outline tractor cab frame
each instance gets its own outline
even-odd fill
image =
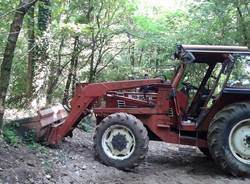
[[[250,52],[247,47],[225,46],[215,46],[193,45],[179,45],[175,54],[175,58],[182,60],[184,66],[181,68],[185,68],[189,65],[195,63],[204,64],[208,67],[203,78],[200,82],[198,80],[199,86],[197,87],[189,83],[183,82],[182,83],[185,87],[184,91],[196,90],[196,92],[189,107],[187,108],[186,113],[190,120],[195,122],[197,129],[205,131],[207,130],[212,117],[222,108],[228,104],[243,101],[250,100],[250,97],[246,95],[250,93],[250,91],[246,89],[233,87],[228,87],[227,83],[234,68],[235,62],[245,56],[250,54]],[[176,77],[177,75],[184,76],[185,70],[181,69],[177,71]],[[174,78],[173,84],[180,85],[180,81],[176,82],[175,77]],[[211,85],[210,89],[207,88],[209,81]]]

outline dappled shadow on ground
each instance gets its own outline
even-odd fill
[[[108,184],[112,183],[123,184],[127,183],[134,184],[183,184],[188,184],[192,183],[199,184],[243,184],[250,183],[250,179],[240,178],[234,178],[223,173],[214,163],[214,162],[192,147],[168,144],[161,142],[150,142],[148,155],[144,162],[138,167],[128,172],[122,171],[115,168],[106,166],[98,162],[94,159],[92,147],[92,134],[76,129],[73,138],[66,138],[64,142],[56,149],[47,148],[46,154],[34,153],[23,145],[22,147],[14,148],[13,147],[0,145],[0,184],[2,179],[4,182],[15,183],[16,179],[24,183],[43,183],[47,184],[54,183],[66,183],[64,184],[75,183]]]
[[[207,157],[202,155],[201,153],[191,153],[193,154],[178,151],[168,150],[169,151],[165,151],[164,150],[165,154],[159,154],[149,153],[149,155],[147,159],[147,162],[153,165],[161,165],[166,169],[180,169],[185,171],[190,174],[194,174],[207,175],[212,176],[210,175],[225,176],[225,174],[214,162],[214,161]]]
[[[158,183],[205,183],[210,184],[214,182],[225,183],[237,183],[237,184],[246,182],[244,178],[234,178],[225,174],[212,160],[208,158],[198,151],[194,147],[184,146],[179,146],[171,144],[167,144],[162,142],[150,142],[148,155],[144,162],[137,168],[133,169],[128,172],[121,171],[114,168],[105,166],[101,164],[94,160],[93,155],[91,138],[91,134],[88,135],[84,133],[83,139],[79,136],[76,138],[71,139],[66,143],[68,148],[66,149],[75,150],[78,155],[81,151],[81,146],[82,146],[86,160],[85,161],[86,164],[94,165],[96,167],[97,173],[105,173],[104,176],[99,174],[95,175],[95,182],[99,181],[112,182],[110,181],[121,183]],[[70,149],[70,147],[79,147],[76,149]]]

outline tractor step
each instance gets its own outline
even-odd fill
[[[163,128],[170,128],[170,125],[160,123],[156,125],[158,126],[156,127]]]

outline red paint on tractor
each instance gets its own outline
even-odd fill
[[[77,84],[74,95],[70,103],[71,109],[66,118],[64,110],[54,113],[49,110],[45,110],[40,112],[38,117],[34,118],[34,122],[40,122],[35,125],[37,131],[46,129],[42,136],[48,144],[59,144],[65,136],[69,135],[83,117],[90,113],[92,109],[97,116],[97,123],[110,114],[121,112],[131,114],[137,117],[147,128],[148,132],[153,134],[160,140],[170,143],[192,145],[200,147],[207,147],[207,143],[206,136],[209,125],[212,119],[217,112],[227,105],[236,102],[250,100],[249,95],[225,94],[223,91],[226,85],[224,84],[220,94],[213,98],[213,94],[218,84],[219,79],[222,73],[227,73],[227,80],[230,74],[229,70],[231,65],[234,62],[232,54],[250,54],[249,50],[244,47],[199,46],[182,45],[178,47],[176,54],[176,58],[182,60],[171,82],[159,79],[129,80],[88,84],[84,83]],[[199,87],[192,86],[188,83],[182,83],[187,89],[179,90],[180,84],[183,79],[187,65],[192,63],[202,63],[207,65],[208,69]],[[217,64],[223,65],[211,89],[207,89],[206,85],[214,70]],[[198,90],[190,104],[188,91],[192,88]],[[212,106],[208,107],[208,101],[212,102]],[[225,68],[229,69],[226,72]]]

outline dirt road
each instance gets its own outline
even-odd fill
[[[63,184],[83,183],[90,184],[100,183],[109,184],[126,184],[124,183],[135,184],[187,184],[250,184],[250,179],[246,178],[235,178],[224,174],[212,161],[208,159],[195,149],[191,147],[179,147],[172,145],[159,142],[150,142],[150,145],[147,159],[137,168],[130,172],[121,171],[114,168],[105,166],[94,160],[92,152],[92,141],[90,133],[85,133],[76,128],[73,138],[67,138],[59,148],[53,149],[38,147],[36,151],[33,150],[26,145],[15,147],[10,146],[4,143],[0,143],[0,183],[8,183],[12,184],[16,183],[25,184],[33,183],[38,184],[50,184],[54,183]]]

